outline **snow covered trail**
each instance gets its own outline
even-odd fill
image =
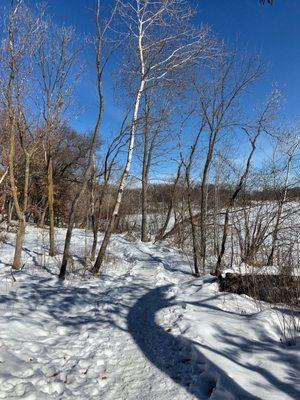
[[[251,395],[244,390],[221,370],[198,351],[193,342],[180,336],[173,336],[171,327],[167,330],[156,323],[155,316],[158,311],[173,305],[165,296],[165,292],[171,289],[171,286],[163,286],[152,290],[144,295],[134,306],[129,312],[128,317],[128,327],[136,342],[150,361],[176,382],[181,384],[194,398],[201,399],[217,399],[232,398],[229,393],[234,393],[235,398],[247,400],[252,399],[258,399],[258,397]],[[222,388],[220,388],[220,383],[222,379]],[[143,312],[147,308],[147,313]],[[226,388],[230,388],[229,392]],[[166,348],[168,351],[166,355]]]
[[[258,311],[254,302],[246,297],[219,293],[213,278],[195,279],[191,276],[187,260],[181,255],[161,245],[128,242],[120,236],[114,237],[110,246],[111,263],[103,278],[81,280],[71,275],[63,284],[56,278],[60,259],[47,261],[43,268],[38,266],[44,253],[38,241],[40,233],[31,227],[26,236],[26,267],[16,275],[17,282],[11,283],[8,265],[12,250],[12,236],[0,249],[0,399],[39,399],[174,400],[209,399],[213,400],[258,399],[268,400],[299,399],[299,346],[287,348],[281,344],[278,321],[271,310]],[[83,231],[75,230],[72,253],[79,258],[84,256],[86,235]],[[62,229],[58,234],[58,240],[62,245],[64,233]]]

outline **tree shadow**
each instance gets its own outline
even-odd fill
[[[165,308],[175,305],[172,299],[166,297],[173,285],[166,285],[149,291],[140,298],[129,311],[127,317],[127,323],[129,331],[136,343],[144,354],[149,360],[153,364],[177,383],[184,387],[186,391],[199,399],[207,399],[218,392],[222,399],[230,398],[233,394],[235,399],[246,400],[260,399],[252,395],[240,386],[215,364],[210,361],[199,351],[194,342],[181,336],[175,336],[156,323],[156,313]]]
[[[44,278],[32,276],[30,283],[26,283],[20,282],[16,289],[12,290],[8,293],[0,294],[0,309],[14,308],[12,319],[21,319],[27,316],[31,318],[34,323],[35,317],[35,312],[42,311],[37,322],[41,324],[46,323],[52,318],[58,322],[60,326],[66,327],[73,334],[77,334],[87,324],[89,329],[94,331],[106,325],[109,325],[118,329],[126,331],[126,324],[124,327],[120,325],[120,321],[126,320],[126,315],[130,302],[136,293],[142,292],[145,289],[143,285],[128,284],[124,285],[122,277],[114,279],[115,287],[105,288],[99,298],[99,281],[86,286],[81,286],[80,281],[78,286],[71,285],[56,278]]]
[[[300,364],[299,354],[291,348],[285,348],[281,342],[273,340],[263,331],[259,332],[259,340],[257,341],[250,340],[249,338],[239,335],[233,334],[219,326],[217,326],[218,331],[217,338],[222,345],[221,348],[226,350],[219,351],[200,343],[200,347],[209,349],[209,350],[226,358],[238,365],[257,373],[263,377],[267,383],[268,383],[279,391],[286,394],[295,400],[300,398],[300,378],[299,374]],[[250,356],[264,352],[269,354],[270,358],[275,364],[280,363],[285,364],[287,371],[287,376],[285,381],[278,379],[270,370],[265,367],[248,363],[241,363],[239,357],[241,351],[245,354]]]
[[[222,343],[221,350],[209,347],[204,344],[192,341],[182,336],[172,335],[172,329],[166,330],[156,322],[156,314],[161,310],[175,305],[174,299],[169,296],[174,285],[167,285],[150,290],[146,278],[140,278],[138,283],[125,281],[126,274],[118,277],[103,276],[103,282],[109,285],[99,291],[100,280],[91,281],[87,284],[70,285],[55,278],[31,277],[31,282],[19,283],[17,291],[12,291],[6,294],[0,294],[0,310],[17,306],[11,318],[20,320],[27,315],[35,321],[35,312],[46,311],[38,314],[39,324],[47,323],[51,317],[60,323],[70,336],[80,333],[81,329],[87,326],[90,331],[99,331],[107,326],[130,333],[135,342],[150,362],[197,399],[217,398],[222,399],[233,398],[242,400],[259,399],[244,389],[230,377],[217,365],[209,360],[199,349],[208,350],[231,361],[244,369],[254,372],[262,376],[266,382],[281,393],[285,393],[295,399],[300,399],[300,391],[292,385],[300,381],[296,373],[297,355],[291,355],[291,352],[278,352],[280,344],[262,335],[257,343],[223,329],[217,325],[217,340]],[[263,367],[240,361],[239,355],[241,351],[245,354],[255,352],[259,353],[262,349],[271,353],[274,363],[283,362],[290,371],[288,381],[281,382],[272,372]],[[235,314],[199,301],[190,303],[193,307],[206,308],[229,314]],[[249,316],[237,315],[241,318],[249,318]]]

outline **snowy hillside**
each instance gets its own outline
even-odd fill
[[[26,263],[22,271],[14,273],[15,283],[8,265],[12,256],[12,233],[0,249],[0,399],[93,399],[116,400],[262,399],[267,400],[300,399],[299,367],[300,345],[287,346],[284,341],[280,312],[266,307],[260,310],[252,299],[242,296],[220,293],[214,278],[207,276],[197,279],[192,278],[188,261],[183,256],[164,246],[129,242],[120,236],[115,236],[111,242],[106,272],[104,278],[80,277],[81,272],[72,274],[62,283],[57,278],[59,257],[50,262],[40,244],[44,231],[29,226],[25,242]],[[78,265],[77,259],[83,257],[91,241],[84,231],[75,230],[72,249],[75,273]],[[64,230],[58,232],[58,242],[62,245]]]

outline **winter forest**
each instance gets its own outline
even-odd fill
[[[299,30],[300,4],[295,0],[200,0],[50,0],[43,2],[32,0],[1,0],[0,6],[0,399],[210,400],[300,400],[300,174],[299,80],[294,82],[293,73],[299,76]],[[277,29],[270,53],[266,49]],[[278,37],[286,47],[279,50]]]

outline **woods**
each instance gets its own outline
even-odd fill
[[[196,400],[217,399],[228,400],[251,399],[293,400],[299,398],[300,266],[300,193],[299,56],[298,47],[300,4],[294,1],[252,0],[245,1],[227,0],[52,0],[47,3],[36,0],[2,0],[0,6],[1,27],[0,36],[0,398],[11,399]]]
[[[289,216],[298,211],[294,205],[298,198],[297,159],[299,132],[297,124],[283,125],[280,90],[272,88],[262,96],[267,100],[254,98],[250,92],[259,85],[268,72],[261,57],[224,44],[207,25],[194,25],[193,20],[197,12],[185,0],[141,1],[116,1],[109,6],[99,0],[95,3],[93,36],[87,40],[70,27],[60,27],[48,17],[45,6],[32,8],[23,0],[13,1],[5,16],[8,22],[1,46],[1,221],[8,231],[13,220],[18,221],[13,269],[22,269],[22,248],[27,224],[36,224],[49,230],[49,256],[56,256],[55,230],[59,227],[67,228],[59,277],[64,280],[67,273],[73,229],[80,226],[92,231],[94,240],[86,260],[93,275],[102,273],[112,233],[127,233],[146,242],[166,240],[191,257],[195,276],[208,270],[218,275],[226,268],[240,262],[255,266],[260,263],[281,268],[281,251],[288,252],[293,258],[298,244],[298,229],[287,224]],[[77,132],[73,127],[77,88],[86,73],[79,67],[87,51],[92,52],[97,112],[92,132]],[[110,126],[106,119],[107,88],[118,98],[118,122]],[[285,245],[281,235],[290,236],[290,229],[297,238],[294,244]],[[261,145],[273,148],[273,153],[262,158]],[[269,256],[258,262],[261,252]],[[103,233],[98,247],[98,231]],[[104,89],[109,76],[111,84]],[[111,79],[118,70],[119,78]],[[270,208],[270,217],[265,211]]]

